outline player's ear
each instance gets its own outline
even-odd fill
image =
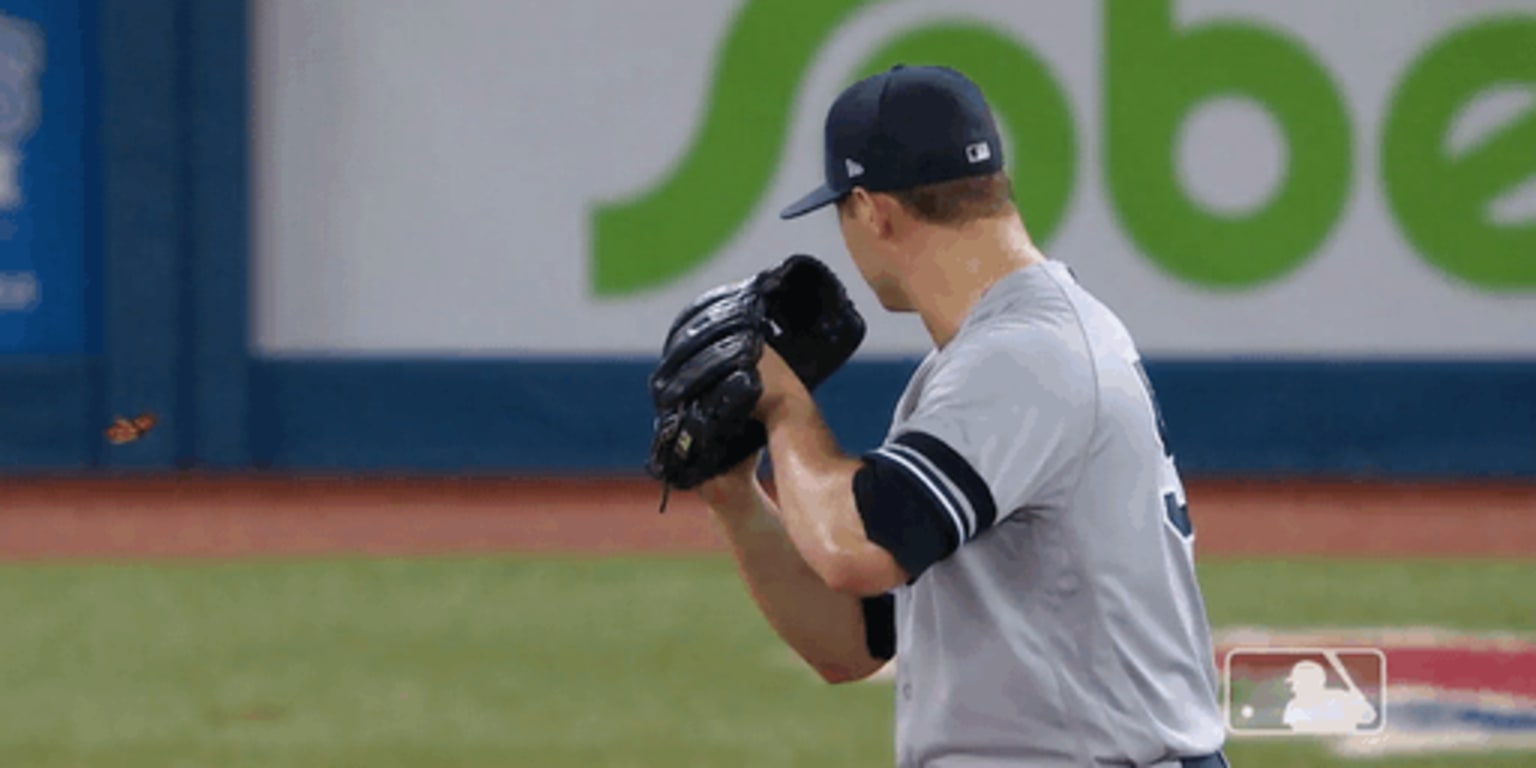
[[[898,217],[903,213],[900,204],[895,198],[885,194],[873,194],[862,188],[855,188],[850,195],[850,201],[853,205],[854,214],[873,237],[878,240],[891,240],[898,229]]]
[[[855,225],[862,228],[870,235],[878,234],[879,223],[874,205],[874,197],[862,187],[856,187],[848,194],[843,206],[846,212],[846,217]]]

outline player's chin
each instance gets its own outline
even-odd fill
[[[884,291],[876,291],[876,297],[883,309],[890,312],[897,313],[904,313],[916,311],[910,301],[904,296],[897,295],[892,292]]]

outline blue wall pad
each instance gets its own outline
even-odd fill
[[[254,456],[259,466],[300,470],[341,471],[349,469],[446,472],[636,472],[645,460],[651,415],[645,387],[649,361],[283,359],[258,361],[252,391]],[[1536,363],[1149,361],[1147,366],[1161,402],[1176,457],[1186,474],[1409,477],[1536,477]],[[916,360],[852,362],[823,385],[817,396],[844,450],[855,451],[876,444],[884,435],[893,406]]]
[[[0,472],[48,469],[71,470],[92,464],[103,443],[102,430],[108,425],[96,416],[94,382],[99,372],[91,359],[77,356],[57,357],[7,357],[0,371]]]

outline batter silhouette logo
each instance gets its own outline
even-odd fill
[[[1340,735],[1381,733],[1386,727],[1387,705],[1387,666],[1385,653],[1377,648],[1256,647],[1231,649],[1225,656],[1224,670],[1226,698],[1224,708],[1228,729],[1236,735]]]

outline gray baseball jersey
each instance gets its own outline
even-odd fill
[[[884,445],[865,454],[854,492],[871,539],[890,550],[913,578],[893,591],[894,615],[884,614],[895,634],[897,756],[902,767],[1159,765],[1219,751],[1224,738],[1211,636],[1193,565],[1193,537],[1180,478],[1163,439],[1162,420],[1132,338],[1114,313],[1083,289],[1064,264],[1050,260],[1009,274],[985,292],[951,342],[929,354],[908,383]],[[873,652],[881,645],[879,599],[866,600]]]

